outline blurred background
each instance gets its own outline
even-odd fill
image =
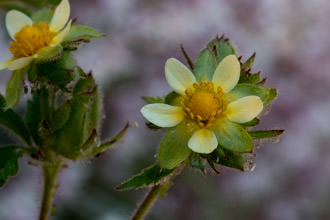
[[[257,54],[254,71],[262,70],[262,76],[268,77],[267,86],[278,88],[279,96],[262,120],[260,127],[266,129],[286,129],[285,134],[278,140],[267,141],[257,150],[256,167],[253,172],[243,173],[224,168],[220,169],[220,175],[210,174],[206,177],[190,169],[185,169],[182,175],[176,178],[174,186],[168,191],[168,196],[157,201],[146,220],[236,220],[240,219],[271,220],[330,219],[329,203],[330,199],[330,93],[330,2],[326,0],[252,0],[248,1],[230,0],[165,0],[161,1],[145,0],[71,0],[73,18],[77,18],[77,24],[90,25],[108,36],[84,46],[76,53],[77,62],[86,70],[92,70],[104,93],[104,108],[103,137],[107,138],[118,132],[128,120],[139,124],[139,128],[131,128],[120,142],[112,149],[97,159],[72,163],[60,173],[58,181],[61,186],[57,191],[55,220],[127,220],[147,190],[116,192],[114,187],[153,162],[163,133],[147,130],[144,125],[145,121],[139,112],[144,103],[140,97],[145,95],[162,96],[170,91],[164,76],[164,63],[171,56],[185,62],[179,46],[183,43],[189,55],[194,59],[207,42],[217,35],[225,34],[237,45],[239,53],[246,59],[256,50]],[[37,218],[41,199],[42,178],[40,167],[29,165],[27,157],[20,161],[21,171],[0,190],[0,220],[32,220]],[[10,57],[7,32],[4,23],[5,11],[0,11],[0,61]],[[0,144],[12,143],[17,140],[2,128],[0,134]],[[7,81],[10,75],[10,71],[2,71],[0,75],[0,93],[4,94]],[[16,109],[23,114],[24,102]]]

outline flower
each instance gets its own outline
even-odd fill
[[[174,58],[168,59],[165,65],[165,75],[168,83],[179,96],[178,102],[174,105],[159,103],[145,105],[141,110],[142,115],[148,120],[159,127],[174,127],[185,122],[186,130],[193,130],[192,134],[189,138],[187,145],[193,152],[208,154],[217,148],[218,144],[224,145],[224,147],[230,146],[230,143],[237,141],[232,139],[240,139],[245,140],[238,135],[245,131],[234,124],[244,123],[250,121],[260,114],[263,109],[263,102],[258,96],[250,95],[235,99],[231,93],[230,93],[237,84],[240,76],[240,64],[235,55],[227,55],[219,64],[215,70],[212,81],[197,81],[192,72],[183,64]],[[247,139],[248,143],[252,145],[252,139]]]
[[[14,10],[9,11],[6,16],[6,27],[10,37],[14,40],[10,43],[10,47],[9,49],[13,56],[10,60],[0,63],[0,70],[7,68],[10,70],[15,70],[20,69],[30,64],[35,59],[42,56],[44,54],[61,43],[70,30],[71,26],[71,20],[68,22],[70,14],[70,6],[68,0],[63,0],[56,8],[53,16],[49,24],[43,22],[35,23],[27,16],[21,12]]]

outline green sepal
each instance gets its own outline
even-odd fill
[[[247,71],[252,68],[253,65],[255,60],[256,55],[255,51],[246,61],[242,66],[242,69],[246,71]]]
[[[7,181],[10,176],[13,176],[17,174],[19,170],[19,164],[18,162],[19,158],[23,156],[23,154],[22,147],[16,146],[7,146],[3,147],[0,147],[0,187],[4,185]]]
[[[94,130],[98,130],[99,123],[101,111],[101,104],[100,100],[99,91],[91,74],[79,80],[74,88],[73,95],[71,102],[71,109],[70,116],[65,125],[61,129],[57,131],[45,140],[46,141],[45,146],[50,148],[67,158],[72,159],[77,159],[81,154],[81,148],[88,139],[92,134]]]
[[[174,127],[169,128],[165,134],[160,144],[158,152],[158,159],[160,167],[168,169],[172,169],[189,157],[191,151],[188,147],[188,142],[192,135],[195,130],[198,129],[197,125],[193,122],[185,118],[181,123]]]
[[[31,82],[35,82],[33,81],[37,80],[39,73],[38,65],[34,62],[32,62],[28,70],[28,80]]]
[[[50,128],[52,132],[55,132],[60,129],[65,125],[68,120],[70,116],[71,110],[71,103],[68,101],[65,103],[57,109],[56,110],[54,113],[54,114],[50,123]]]
[[[53,18],[54,12],[55,11],[54,8],[44,8],[37,11],[37,12],[32,15],[31,19],[37,24],[40,22],[44,22],[44,23],[48,24],[50,23],[52,18]]]
[[[228,167],[240,170],[241,171],[246,171],[246,169],[251,165],[247,166],[247,163],[251,163],[251,160],[249,160],[247,155],[234,152],[221,147],[222,146],[218,146],[218,148],[211,154],[215,155],[216,160],[214,160],[215,163]]]
[[[73,49],[77,49],[80,43],[83,42],[89,42],[89,39],[92,38],[99,38],[104,36],[104,34],[99,33],[99,32],[92,28],[87,26],[77,25],[72,25],[70,31],[68,34],[64,39],[62,45],[64,45],[65,48]]]
[[[150,187],[159,184],[170,175],[172,175],[170,174],[176,170],[174,169],[165,169],[161,168],[158,164],[155,164],[143,170],[138,174],[116,187],[117,190],[121,190],[136,189],[144,187]]]
[[[225,148],[232,151],[242,153],[251,152],[253,148],[253,143],[252,139],[246,130],[240,125],[232,122],[225,118],[224,118],[217,120],[212,127],[212,130],[215,134],[220,145]]]
[[[182,96],[177,93],[173,91],[174,92],[171,92],[167,95],[166,96],[164,102],[166,104],[173,105],[177,106],[180,105]]]
[[[276,89],[272,88],[266,88],[261,86],[244,83],[240,84],[239,84],[232,90],[227,94],[226,93],[227,98],[233,101],[243,97],[248,96],[254,95],[259,97],[262,101],[265,108],[267,106],[276,98],[277,94],[277,93]]]
[[[31,142],[29,133],[27,128],[23,120],[16,112],[11,109],[9,109],[5,111],[3,108],[5,105],[5,100],[0,94],[0,125],[3,126],[11,131],[15,134],[24,142],[29,145]]]
[[[280,135],[284,133],[284,130],[266,130],[264,131],[249,131],[250,136],[254,139],[258,139],[273,138]]]
[[[13,71],[13,72],[7,84],[6,91],[6,109],[12,108],[16,106],[19,102],[22,88],[23,88],[23,81],[27,72],[27,68],[25,68]]]
[[[252,127],[258,125],[260,121],[258,118],[255,118],[250,121],[245,123],[240,124],[241,126],[248,127]]]
[[[76,63],[70,52],[66,51],[64,51],[61,55],[59,59],[55,60],[54,61],[41,64],[39,64],[40,78],[43,80],[50,81],[51,84],[56,85],[62,88],[66,86],[69,83],[75,78],[75,73],[74,68],[76,65]]]
[[[261,81],[260,76],[260,72],[256,73],[252,73],[243,71],[241,71],[239,82],[239,84],[241,83],[245,83],[256,84],[260,82]]]
[[[155,130],[162,129],[162,127],[160,127],[150,122],[147,122],[146,125],[149,129]]]
[[[238,55],[237,51],[235,47],[229,40],[229,39],[224,36],[219,37],[217,36],[216,38],[209,42],[207,47],[214,55],[216,59],[218,64],[227,56],[230,55]]]
[[[201,52],[197,58],[195,63],[193,72],[198,82],[203,81],[212,81],[213,76],[216,68],[218,64],[215,55],[207,48],[202,51]]]
[[[153,97],[147,96],[143,96],[142,99],[148,104],[160,103],[164,103],[164,99],[159,97]]]
[[[0,8],[1,8],[7,11],[13,10],[17,10],[22,12],[28,16],[31,16],[31,11],[32,11],[30,7],[25,7],[27,6],[23,3],[19,2],[12,2],[12,0],[8,0],[6,1],[0,1]]]
[[[205,171],[205,166],[204,161],[200,156],[198,153],[192,152],[189,158],[190,165],[194,168],[195,168],[199,169],[203,174]]]
[[[45,63],[53,61],[61,57],[61,54],[63,50],[63,47],[61,45],[57,45],[57,46],[45,48],[45,51],[39,56],[35,59],[35,62],[38,63]]]

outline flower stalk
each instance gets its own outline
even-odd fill
[[[53,163],[48,163],[43,165],[44,183],[44,187],[42,203],[40,211],[40,215],[39,220],[47,220],[51,214],[53,197],[55,192],[56,186],[55,182],[59,171],[61,167],[62,161],[60,160]]]

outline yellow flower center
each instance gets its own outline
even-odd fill
[[[202,82],[200,83],[194,83],[193,89],[187,89],[183,98],[182,105],[185,112],[187,116],[194,120],[202,127],[207,127],[211,126],[212,122],[220,116],[222,115],[228,103],[224,99],[224,93],[220,87],[214,88],[213,82]]]
[[[14,56],[16,58],[27,57],[35,55],[38,51],[39,50],[50,45],[51,42],[56,33],[50,31],[50,25],[43,22],[40,22],[36,25],[34,22],[32,26],[28,25],[24,27],[18,32],[14,35],[16,42],[10,42],[10,51]]]

